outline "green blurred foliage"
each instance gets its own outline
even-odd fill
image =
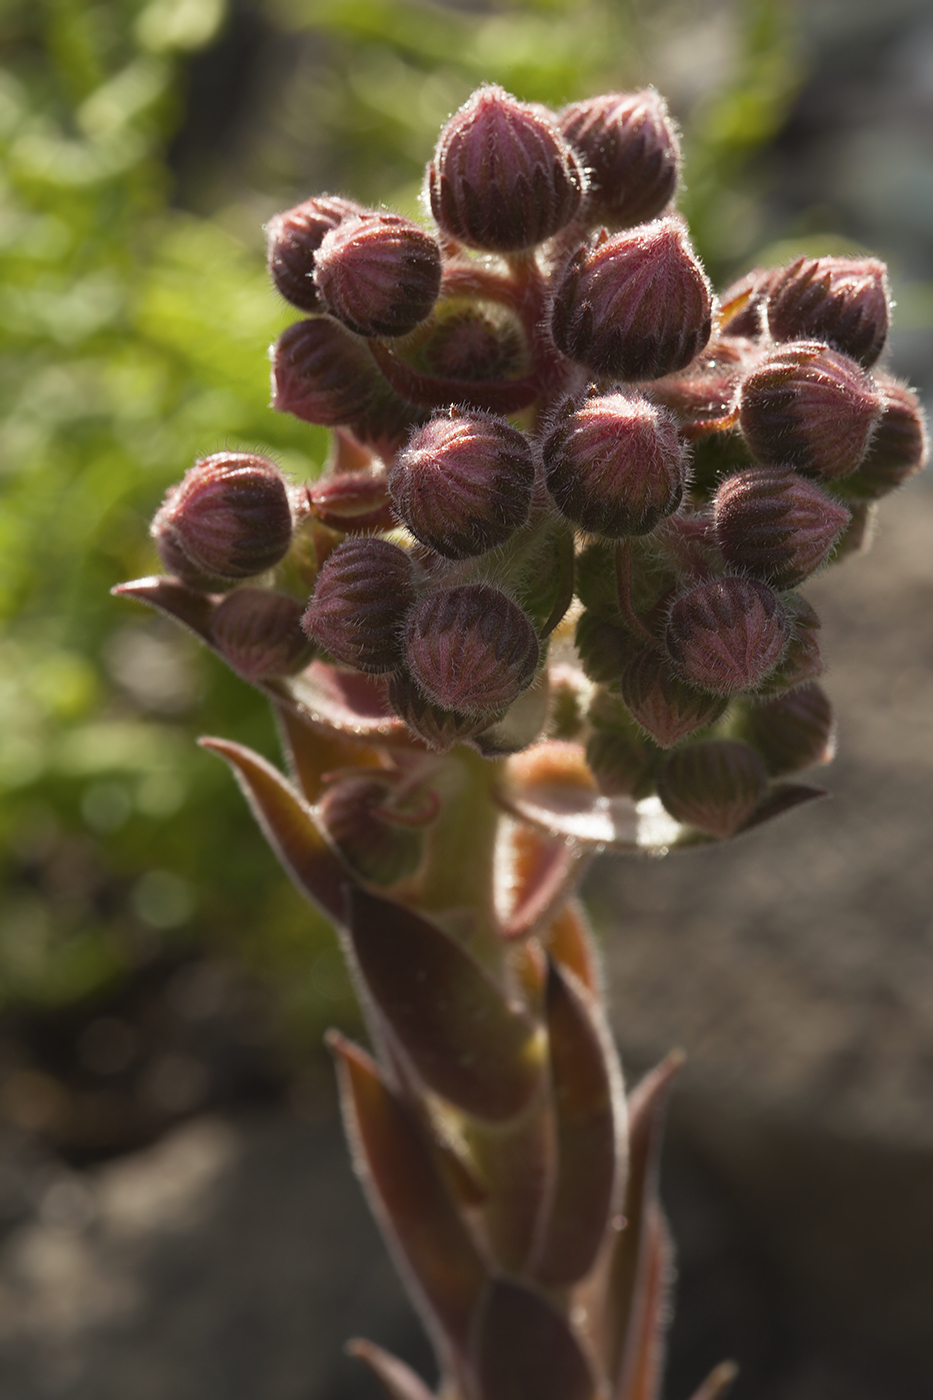
[[[669,93],[685,128],[688,185],[684,205],[716,276],[747,260],[764,231],[747,157],[774,133],[799,75],[783,0],[730,5],[704,0],[533,0],[462,9],[418,0],[258,0],[227,15],[223,0],[7,0],[0,11],[0,348],[0,900],[0,1001],[59,1005],[95,993],[169,944],[235,949],[277,985],[288,1022],[315,1035],[323,1018],[349,1014],[346,984],[335,970],[332,936],[283,881],[223,767],[193,745],[199,731],[226,733],[275,757],[277,740],[263,702],[160,620],[108,595],[113,584],[157,567],[146,527],[166,488],[197,457],[224,447],[263,451],[300,479],[318,470],[327,450],[325,435],[268,409],[264,348],[293,316],[268,288],[262,260],[262,220],[314,190],[331,189],[416,212],[423,168],[441,121],[480,81],[498,81],[522,98],[559,104],[594,91],[652,82]],[[219,75],[243,88],[220,131],[213,99]]]

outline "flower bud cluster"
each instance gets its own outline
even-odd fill
[[[335,430],[338,447],[324,476],[308,488],[289,486],[273,463],[245,453],[200,461],[168,496],[152,528],[164,564],[186,586],[214,597],[210,639],[247,680],[284,685],[316,655],[315,667],[364,673],[391,722],[434,752],[462,742],[499,753],[531,742],[527,716],[540,714],[553,736],[565,690],[555,686],[549,719],[541,673],[552,634],[566,672],[590,688],[573,697],[575,736],[583,739],[596,786],[608,798],[657,796],[677,822],[713,838],[732,835],[766,811],[775,782],[826,759],[831,751],[832,715],[820,676],[819,618],[795,589],[826,564],[859,546],[872,504],[924,466],[928,439],[917,396],[878,367],[890,314],[886,270],[873,258],[800,258],[785,268],[754,268],[717,299],[675,204],[680,171],[679,138],[664,103],[655,91],[612,93],[552,111],[482,87],[445,124],[424,178],[434,228],[341,197],[313,197],[274,217],[267,226],[269,273],[279,291],[304,317],[285,330],[272,348],[273,407]],[[326,799],[335,839],[373,880],[410,866],[414,844],[386,822],[382,779]],[[566,670],[573,622],[580,670]],[[257,577],[276,569],[275,588],[256,587]]]

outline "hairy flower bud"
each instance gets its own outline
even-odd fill
[[[170,568],[178,550],[199,573],[224,579],[248,578],[272,568],[285,556],[291,542],[293,523],[288,491],[283,475],[273,463],[252,454],[220,453],[198,461],[169,493],[152,523],[151,533]]]
[[[767,789],[767,773],[762,757],[747,743],[731,740],[711,740],[688,746],[669,756],[658,776],[657,784],[658,794],[667,810],[675,819],[721,839],[732,836],[751,816]]]
[[[758,698],[772,697],[783,694],[820,676],[824,669],[819,641],[820,619],[812,605],[797,593],[785,598],[784,602],[790,640],[778,664],[757,689]]]
[[[585,181],[578,159],[545,110],[518,102],[498,86],[485,86],[476,91],[443,127],[426,178],[433,217],[444,232],[471,247],[503,253],[520,251],[548,239],[570,222],[581,204]]]
[[[296,322],[284,331],[272,347],[272,406],[277,411],[290,413],[307,422],[331,427],[350,424],[370,413],[387,392],[387,388],[364,343],[331,318],[321,318]]]
[[[389,475],[389,489],[400,517],[419,540],[446,557],[458,559],[481,554],[505,542],[527,520],[535,474],[534,458],[527,438],[504,419],[488,414],[450,410],[417,429],[404,450],[398,455]]]
[[[472,584],[439,591],[423,599],[409,615],[405,630],[406,659],[412,675],[429,700],[445,709],[469,715],[494,715],[505,710],[532,681],[539,658],[539,642],[528,616],[497,588],[484,584]]]
[[[593,223],[603,223],[617,228],[631,226],[654,218],[664,210],[676,190],[680,159],[679,141],[664,100],[653,88],[636,92],[607,94],[572,104],[559,113],[559,124],[566,138],[583,159],[588,176],[586,211]]]
[[[293,305],[306,312],[319,312],[322,308],[313,279],[316,254],[325,236],[344,219],[364,212],[362,206],[343,197],[320,196],[305,201],[291,209],[275,215],[266,226],[268,270],[278,291]]]
[[[681,676],[696,687],[722,695],[755,689],[777,665],[788,643],[788,627],[784,611],[776,595],[766,585],[747,578],[731,576],[699,583],[674,601],[666,634],[667,648]]]
[[[392,677],[389,687],[389,699],[393,709],[415,735],[433,751],[443,753],[457,744],[470,741],[490,726],[490,715],[468,715],[446,709],[428,699],[413,678],[404,670],[399,670]]]
[[[657,379],[685,367],[707,343],[711,331],[712,295],[709,283],[678,218],[668,217],[595,242],[575,257],[556,292],[551,329],[560,351],[598,375],[632,381]]]
[[[211,631],[215,644],[234,670],[252,683],[295,674],[311,660],[313,649],[301,628],[302,605],[289,595],[264,589],[240,588],[225,598],[214,610],[211,620]]]
[[[445,378],[472,381],[506,380],[524,374],[529,366],[528,348],[520,325],[504,307],[466,306],[458,303],[454,306],[437,307],[430,334],[420,349],[420,357],[429,373]]]
[[[638,650],[639,644],[628,629],[590,610],[586,610],[580,616],[575,633],[575,642],[583,671],[590,680],[598,684],[614,685],[618,683],[625,668]]]
[[[323,239],[315,259],[315,284],[324,308],[355,333],[368,337],[405,335],[428,317],[439,293],[441,276],[440,252],[435,238],[412,221],[397,215],[368,212],[342,220]]]
[[[417,598],[414,567],[406,551],[379,538],[353,538],[341,543],[324,563],[301,623],[307,635],[337,661],[363,671],[379,673],[393,670],[401,661],[404,618]]]
[[[732,474],[721,483],[714,500],[713,509],[717,541],[727,563],[779,588],[791,588],[814,572],[826,559],[850,518],[850,512],[812,483],[789,468],[759,467]]]
[[[635,723],[662,749],[673,748],[685,739],[716,722],[726,708],[727,699],[695,688],[674,674],[668,661],[661,653],[644,648],[631,659],[622,674],[619,690]]]
[[[866,367],[876,362],[886,341],[889,321],[889,297],[885,265],[878,260],[831,257],[812,259],[800,257],[775,279],[770,291],[767,314],[769,328],[774,340],[821,339]]]
[[[801,341],[775,347],[742,381],[739,399],[739,423],[753,454],[761,463],[782,463],[832,480],[853,471],[863,458],[882,409],[882,401],[870,377],[853,360],[816,341]]]
[[[816,764],[829,762],[833,755],[833,717],[831,704],[822,687],[812,682],[803,685],[778,698],[753,705],[742,727],[743,736],[761,753],[770,774],[776,777],[795,773]]]
[[[906,386],[886,377],[879,382],[884,405],[881,417],[866,454],[856,471],[846,477],[843,484],[846,494],[864,500],[875,500],[897,488],[912,475],[924,469],[928,456],[928,441],[924,415],[916,395]]]
[[[681,503],[687,476],[686,455],[673,416],[640,395],[613,394],[587,398],[579,409],[562,417],[543,445],[547,487],[563,515],[587,531],[614,538],[650,532],[661,518],[673,513]]]
[[[424,847],[423,833],[411,824],[392,819],[392,786],[379,776],[361,775],[343,778],[326,790],[318,805],[318,814],[330,837],[348,864],[366,879],[381,885],[390,885],[413,874],[420,863]]]

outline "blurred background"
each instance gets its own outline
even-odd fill
[[[431,1367],[346,1166],[320,1034],[329,1023],[353,1030],[356,1016],[332,936],[279,874],[225,769],[193,744],[199,732],[228,734],[276,758],[275,734],[262,702],[167,624],[109,596],[111,586],[157,567],[146,528],[165,491],[197,457],[227,447],[268,453],[299,478],[315,473],[327,452],[324,434],[269,410],[264,347],[293,316],[266,285],[262,224],[275,211],[323,190],[417,214],[422,170],[442,120],[483,80],[553,106],[596,92],[654,83],[668,98],[685,134],[685,212],[715,284],[797,252],[872,252],[888,260],[897,307],[889,363],[929,398],[933,387],[933,14],[921,0],[487,0],[3,0],[0,4],[0,394],[0,1394],[20,1400],[332,1400],[375,1393],[340,1347],[358,1329]],[[690,1054],[673,1115],[664,1191],[681,1252],[667,1397],[680,1400],[723,1355],[742,1363],[735,1400],[920,1400],[933,1390],[933,907],[933,489],[921,479],[884,504],[873,550],[808,588],[823,618],[829,688],[840,718],[840,757],[825,777],[834,797],[724,848],[653,863],[605,860],[588,889],[613,984],[615,1024],[632,1078],[675,1043]]]

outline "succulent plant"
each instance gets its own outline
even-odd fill
[[[265,834],[296,884],[338,929],[368,1023],[373,1052],[332,1036],[353,1164],[437,1350],[445,1400],[657,1400],[672,1250],[657,1192],[657,1159],[673,1057],[627,1095],[606,1020],[595,943],[575,891],[591,851],[656,852],[734,836],[821,794],[796,774],[832,756],[833,711],[820,685],[819,618],[794,587],[863,539],[869,505],[924,465],[927,435],[915,395],[874,366],[886,338],[888,303],[884,268],[874,260],[802,259],[783,269],[755,268],[717,300],[674,205],[680,162],[676,132],[656,92],[614,93],[552,113],[485,86],[447,122],[425,179],[436,230],[329,195],[307,200],[269,223],[269,266],[276,288],[305,315],[273,347],[274,408],[335,430],[337,447],[324,478],[299,488],[262,458],[227,454],[198,463],[169,494],[152,527],[167,572],[117,589],[178,619],[267,696],[279,718],[289,776],[228,739],[201,741],[230,764]],[[394,1400],[429,1400],[428,1388],[402,1363],[367,1341],[353,1343]],[[716,1400],[734,1375],[726,1363],[702,1383],[695,1400]]]

